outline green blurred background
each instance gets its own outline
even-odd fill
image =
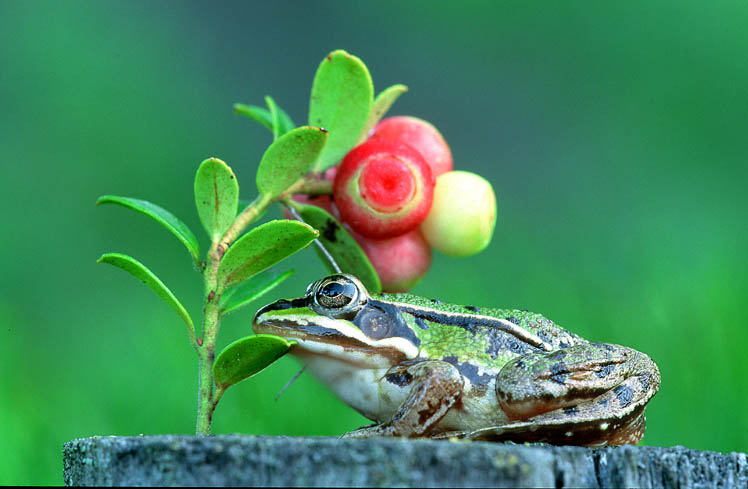
[[[0,1],[0,148],[2,152],[0,320],[0,484],[61,484],[61,444],[75,437],[193,432],[195,420],[196,360],[178,317],[151,292],[121,271],[94,262],[105,251],[131,253],[152,268],[198,318],[202,284],[181,244],[156,224],[122,208],[93,206],[99,194],[131,195],[161,204],[200,231],[192,196],[193,173],[202,159],[214,155],[227,161],[239,176],[243,199],[254,198],[254,170],[271,137],[265,129],[232,113],[233,102],[260,104],[268,93],[300,124],[305,122],[311,81],[319,61],[332,49],[343,48],[366,61],[378,90],[399,81],[411,87],[390,112],[432,120],[450,143],[457,168],[478,172],[494,183],[499,199],[499,223],[490,249],[466,260],[435,255],[431,272],[413,292],[459,303],[526,308],[542,313],[585,337],[628,345],[650,354],[662,369],[662,388],[649,407],[645,444],[741,452],[748,448],[746,360],[748,213],[748,5],[744,2],[549,2],[514,5],[490,1],[439,5],[433,2],[133,2],[30,2]],[[336,435],[367,423],[306,373],[275,402],[273,397],[299,366],[286,357],[262,374],[229,390],[216,411],[214,433]],[[298,273],[261,302],[299,294],[324,272],[309,249],[290,260]],[[253,306],[225,319],[220,346],[248,333]]]

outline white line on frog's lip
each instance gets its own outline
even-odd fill
[[[300,350],[313,354],[328,356],[374,368],[389,366],[396,362],[417,357],[419,352],[418,348],[405,338],[395,337],[373,340],[353,325],[343,321],[316,315],[309,319],[297,317],[292,320],[285,320],[281,317],[268,317],[263,313],[253,322],[253,328],[256,333],[270,333],[296,341]],[[385,361],[376,361],[377,357]]]

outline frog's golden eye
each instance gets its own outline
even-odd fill
[[[328,277],[315,283],[310,291],[312,300],[312,306],[319,314],[329,315],[338,317],[358,310],[365,301],[367,296],[366,292],[358,280],[351,276],[342,274]]]
[[[341,308],[347,305],[357,297],[358,293],[354,284],[350,282],[334,281],[330,281],[321,285],[316,294],[316,301],[322,306],[326,308],[333,309]]]

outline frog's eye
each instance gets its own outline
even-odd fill
[[[350,284],[345,284],[338,282],[328,282],[318,291],[317,298],[318,302],[323,306],[329,308],[340,308],[346,306],[354,299],[357,294],[355,287]]]
[[[341,317],[357,311],[362,306],[366,299],[366,292],[357,280],[352,277],[345,275],[335,275],[322,280],[314,284],[313,290],[311,290],[313,308],[320,314],[337,317]]]

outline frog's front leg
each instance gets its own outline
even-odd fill
[[[503,426],[474,432],[472,438],[505,439],[519,441],[540,441],[557,444],[596,445],[637,444],[643,435],[645,423],[643,412],[646,404],[657,391],[661,379],[657,367],[648,356],[632,349],[617,345],[594,343],[583,343],[549,353],[534,353],[515,360],[504,366],[497,377],[496,387],[499,404],[511,421]]]
[[[344,438],[361,438],[375,436],[417,437],[426,436],[430,432],[462,395],[464,384],[463,377],[453,364],[437,360],[426,360],[413,363],[400,365],[391,368],[381,382],[391,382],[403,386],[410,386],[410,392],[390,420],[381,424],[362,428],[343,435]]]

